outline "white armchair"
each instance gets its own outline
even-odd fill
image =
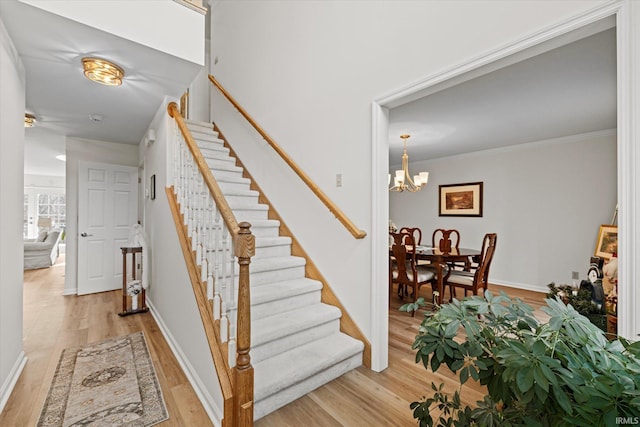
[[[31,241],[25,240],[24,245],[24,269],[26,270],[50,267],[50,266],[54,264],[59,255],[59,244],[63,231],[60,229],[55,229],[50,231],[41,233],[38,239]]]

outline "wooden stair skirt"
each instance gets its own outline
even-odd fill
[[[254,369],[254,420],[258,419],[362,364],[364,343],[340,332],[341,309],[321,302],[322,282],[305,277],[305,259],[291,255],[292,238],[279,235],[280,222],[268,218],[269,206],[258,203],[259,192],[250,189],[251,181],[243,176],[243,169],[236,165],[236,160],[213,129],[211,124],[187,121],[188,126],[222,191],[238,222],[248,221],[255,239],[256,251],[250,265],[251,303],[251,363]]]

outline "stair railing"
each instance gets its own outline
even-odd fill
[[[251,233],[249,223],[245,222],[238,224],[223,194],[180,113],[177,104],[173,102],[168,105],[168,114],[175,119],[175,140],[173,158],[173,187],[166,190],[174,213],[174,218],[180,221],[181,226],[176,222],[189,272],[223,395],[224,403],[223,427],[248,426],[253,425],[253,368],[250,362],[250,301],[249,268],[250,261],[255,252],[255,238]],[[235,257],[238,261],[237,298],[235,284]]]
[[[366,237],[366,232],[358,228],[339,208],[297,164],[288,155],[263,129],[233,97],[224,88],[211,74],[207,77],[220,91],[224,96],[279,155],[292,169],[329,210],[357,240]]]

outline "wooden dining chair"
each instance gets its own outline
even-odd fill
[[[402,227],[399,231],[399,233],[411,234],[416,245],[421,245],[422,239],[422,233],[420,228]]]
[[[433,289],[436,277],[434,269],[428,266],[418,265],[415,248],[416,244],[411,234],[403,233],[389,233],[393,240],[389,257],[389,273],[390,295],[392,294],[394,282],[398,285],[398,295],[402,298],[408,295],[408,289],[412,288],[412,293],[413,303],[417,300],[420,287],[426,284],[431,284]],[[416,315],[414,310],[412,316]]]
[[[438,249],[442,252],[449,252],[453,249],[457,250],[459,248],[460,240],[460,234],[458,230],[454,229],[442,229],[441,228],[434,230],[432,236],[432,246]],[[463,262],[461,261],[449,263],[449,267],[459,270],[469,270],[470,260]]]
[[[440,229],[435,229],[432,235],[432,246],[439,249],[443,252],[450,252],[452,248],[458,249],[460,241],[460,234],[458,230],[454,229],[446,229],[438,228]]]
[[[456,298],[455,288],[463,288],[466,296],[469,290],[473,295],[477,295],[479,289],[486,291],[488,284],[488,280],[490,267],[494,254],[496,245],[497,237],[496,233],[489,233],[484,236],[481,251],[477,265],[473,265],[469,271],[461,271],[453,268],[449,269],[448,275],[443,278],[443,284],[445,288],[449,286],[451,298]]]

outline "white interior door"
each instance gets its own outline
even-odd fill
[[[78,166],[79,172],[78,217],[78,295],[120,289],[122,285],[122,254],[120,248],[128,243],[130,228],[138,221],[138,197],[137,168],[133,167],[80,161]]]

